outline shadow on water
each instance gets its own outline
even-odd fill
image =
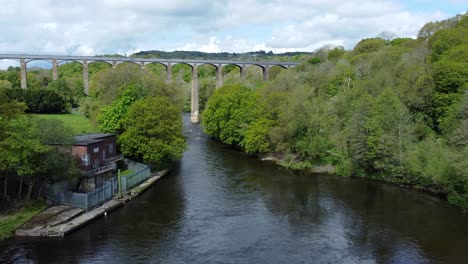
[[[104,218],[95,221],[62,240],[12,240],[0,243],[0,262],[73,263],[246,263],[401,263],[464,262],[468,257],[468,216],[444,202],[425,194],[362,179],[353,179],[327,175],[317,175],[291,171],[244,155],[208,138],[197,125],[191,125],[188,121],[188,116],[184,116],[184,123],[189,149],[170,174],[138,198]]]

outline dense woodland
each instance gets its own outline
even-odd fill
[[[293,168],[307,168],[327,164],[334,165],[338,174],[346,176],[363,176],[419,188],[446,196],[450,202],[463,208],[468,208],[468,97],[468,18],[464,14],[445,21],[426,24],[421,30],[417,39],[395,38],[388,34],[360,41],[351,51],[340,47],[325,47],[308,54],[298,53],[276,54],[268,52],[206,54],[199,52],[165,52],[155,51],[141,52],[130,56],[169,58],[293,60],[303,62],[300,66],[287,70],[277,67],[270,68],[270,81],[263,82],[261,68],[253,66],[246,69],[246,80],[241,80],[237,66],[224,66],[223,71],[225,87],[215,90],[215,68],[210,65],[198,66],[200,89],[200,106],[203,126],[209,135],[253,155],[273,155],[279,158],[282,165]],[[19,67],[11,67],[0,73],[0,171],[6,186],[7,175],[28,179],[28,188],[40,182],[51,182],[76,176],[76,171],[68,160],[58,163],[57,150],[50,144],[70,144],[72,135],[61,123],[50,124],[25,113],[62,113],[78,111],[97,124],[102,132],[118,134],[119,149],[126,156],[161,167],[173,160],[180,158],[186,146],[182,133],[181,111],[190,112],[191,67],[183,64],[173,65],[172,82],[167,83],[164,65],[148,64],[143,70],[133,63],[123,63],[114,68],[103,62],[90,63],[90,95],[84,96],[81,64],[73,62],[59,65],[59,80],[52,81],[51,69],[28,69],[28,91],[20,90]],[[45,129],[54,129],[50,134],[62,137],[45,137]],[[5,189],[3,193],[5,199],[14,197]],[[34,166],[42,162],[48,166]]]
[[[327,164],[335,165],[337,174],[348,176],[364,176],[423,189],[446,196],[451,203],[468,210],[468,15],[460,15],[445,21],[426,24],[420,31],[417,39],[382,37],[361,40],[352,50],[347,51],[340,47],[320,49],[307,62],[292,70],[280,72],[275,79],[265,83],[233,82],[216,91],[210,99],[204,112],[202,121],[207,133],[225,143],[233,145],[250,154],[274,154],[281,159],[282,165],[294,168],[306,168]]]

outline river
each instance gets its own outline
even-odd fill
[[[189,148],[170,174],[129,204],[93,222],[63,239],[16,239],[0,242],[0,263],[224,263],[468,263],[468,215],[444,201],[426,194],[373,181],[291,171],[244,155],[206,137],[199,126],[188,124],[188,116],[184,116]]]

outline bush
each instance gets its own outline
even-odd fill
[[[57,93],[51,90],[35,89],[24,90],[20,89],[12,89],[8,91],[8,95],[10,100],[16,100],[20,102],[24,102],[27,106],[26,113],[38,113],[42,114],[61,113],[65,112],[66,108],[66,103],[63,97]]]

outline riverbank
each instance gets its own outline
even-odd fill
[[[361,174],[363,175],[339,175],[339,176],[355,178],[361,178],[379,182],[417,191],[427,193],[454,205],[467,212],[468,208],[452,202],[448,198],[448,193],[439,188],[432,186],[427,187],[415,182],[409,182],[408,180],[395,178],[390,178],[375,174],[376,175]],[[313,173],[326,174],[333,174],[338,175],[336,172],[336,167],[332,165],[315,165],[311,163],[298,160],[295,157],[291,158],[286,158],[285,155],[269,153],[258,157],[262,161],[272,162],[279,166],[289,169]]]
[[[103,204],[87,212],[82,209],[70,206],[59,205],[51,207],[37,215],[23,225],[15,231],[15,236],[20,237],[62,237],[80,228],[102,216],[107,216],[107,214],[120,207],[136,197],[141,193],[148,189],[148,188],[167,174],[169,170],[165,170],[154,173],[151,177],[122,195],[123,196],[116,196]]]
[[[0,240],[4,240],[9,238],[13,236],[16,229],[21,226],[43,210],[47,208],[47,204],[42,201],[32,201],[25,204],[19,208],[12,211],[4,215],[0,215]]]
[[[302,170],[314,173],[336,174],[336,167],[332,165],[324,164],[326,165],[319,165],[313,164],[309,162],[303,161],[298,160],[297,157],[292,157],[286,158],[285,155],[279,154],[273,154],[269,153],[258,157],[262,161],[268,161],[273,162],[278,165],[289,169],[298,170]]]

